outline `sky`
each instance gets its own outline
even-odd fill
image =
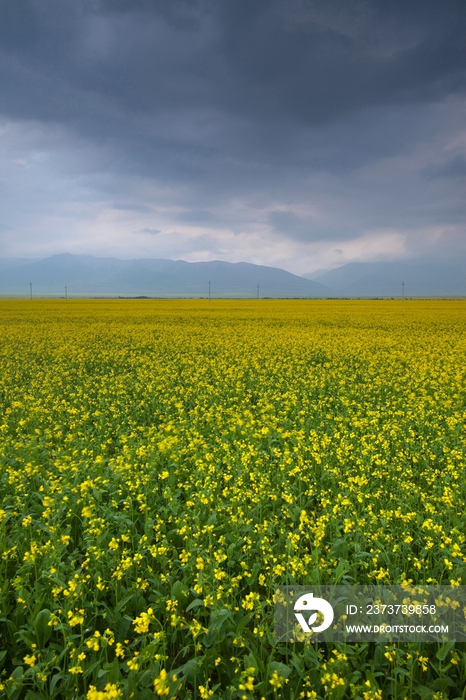
[[[220,260],[277,266],[299,274],[352,262],[433,260],[466,264],[466,2],[460,0],[129,0],[1,0],[0,17],[0,257],[38,258],[64,252],[124,258],[170,258],[191,261]]]

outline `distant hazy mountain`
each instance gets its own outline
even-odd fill
[[[20,265],[29,264],[40,260],[40,258],[36,258],[32,259],[28,258],[7,258],[1,259],[0,257],[0,270],[12,268],[20,266]]]
[[[334,296],[334,292],[323,284],[292,274],[282,269],[245,263],[231,263],[219,261],[190,263],[182,260],[153,259],[123,260],[82,255],[61,254],[37,261],[8,265],[8,261],[0,261],[0,295],[28,296],[31,282],[34,296],[64,296],[66,285],[69,296],[182,296],[207,297],[210,280],[212,297],[256,297],[258,285],[260,297],[325,297]]]
[[[404,281],[404,296],[445,296],[449,297],[466,296],[466,271],[460,265],[456,266],[426,262],[381,262],[379,263],[350,263],[329,271],[312,273],[312,279],[327,285],[337,291],[341,296],[350,297],[400,297],[402,293],[402,285]]]
[[[310,273],[306,273],[302,275],[304,278],[312,280],[316,280],[325,273],[331,270],[329,269],[331,268],[320,268]]]

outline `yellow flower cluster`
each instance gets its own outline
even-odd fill
[[[137,617],[133,622],[134,627],[135,625],[135,630],[137,634],[145,634],[148,632],[151,622],[154,618],[153,612],[152,608],[148,608],[147,612],[142,612],[139,617]]]
[[[98,691],[95,686],[91,685],[88,691],[86,696],[87,700],[116,700],[123,697],[121,692],[118,688],[116,684],[107,683],[104,691]]]

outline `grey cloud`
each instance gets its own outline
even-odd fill
[[[315,2],[293,3],[290,12],[286,2],[157,2],[54,2],[41,6],[31,0],[19,0],[16,6],[3,3],[4,58],[2,111],[7,116],[63,122],[99,145],[115,151],[111,170],[178,182],[197,182],[218,191],[243,190],[259,178],[270,181],[269,165],[342,172],[396,151],[425,136],[416,114],[416,105],[463,89],[466,63],[461,29],[465,14],[456,2],[442,3],[442,12],[435,3],[416,3],[416,12],[405,5],[374,3],[368,13],[365,4],[355,3],[355,28],[345,33],[346,17],[334,24],[343,4]],[[410,40],[400,48],[395,28],[402,25]],[[381,41],[385,50],[381,57],[376,49]],[[396,114],[397,105],[405,109],[401,117]],[[383,30],[391,26],[388,41]],[[288,11],[295,21],[285,22]],[[392,53],[384,46],[394,44]]]
[[[191,224],[203,224],[205,225],[214,224],[218,221],[214,216],[211,211],[204,209],[192,209],[176,214],[175,219],[181,222],[185,222]]]
[[[145,213],[153,210],[148,206],[143,204],[137,203],[114,202],[111,204],[111,208],[118,211],[132,211],[136,212]]]
[[[145,228],[136,231],[133,233],[139,234],[143,234],[156,235],[162,232],[160,231],[162,230],[145,227]]]
[[[184,249],[188,252],[196,253],[202,251],[208,251],[212,255],[221,255],[226,251],[224,249],[216,237],[207,235],[191,237],[185,244]]]
[[[441,163],[431,163],[424,167],[420,172],[421,177],[426,180],[432,180],[442,178],[449,178],[466,177],[466,159],[465,155],[461,153]]]
[[[7,64],[5,105],[10,111],[57,115],[84,128],[102,133],[102,120],[112,115],[116,122],[108,128],[123,128],[127,110],[160,113],[161,109],[193,109],[207,106],[234,114],[248,115],[249,119],[277,123],[288,120],[315,125],[362,108],[384,104],[423,101],[465,88],[466,55],[464,40],[465,11],[458,2],[443,2],[441,8],[434,2],[416,3],[416,14],[408,6],[394,3],[392,11],[383,3],[374,2],[369,25],[364,27],[365,35],[379,36],[386,21],[424,29],[423,37],[414,45],[383,58],[374,56],[373,47],[366,48],[359,35],[349,36],[332,28],[331,22],[308,22],[288,26],[283,21],[287,3],[240,0],[219,3],[195,2],[191,11],[188,3],[118,3],[96,3],[92,12],[89,3],[53,2],[40,8],[33,0],[19,0],[15,11],[9,3],[3,3],[2,27]],[[332,2],[323,16],[332,16]]]
[[[290,211],[273,211],[268,215],[268,220],[272,227],[275,231],[288,237],[300,240],[313,240],[312,233],[313,227],[311,221],[302,218]]]
[[[326,225],[316,221],[309,217],[302,217],[291,211],[281,210],[276,210],[269,213],[268,218],[268,222],[271,226],[273,231],[287,238],[301,242],[316,242],[328,240],[341,240],[353,237],[356,232],[351,228],[346,230],[334,225]]]
[[[405,231],[435,224],[464,225],[460,186],[465,164],[460,156],[444,161],[446,135],[458,133],[464,128],[464,112],[456,107],[464,97],[466,82],[466,3],[455,0],[413,0],[409,2],[378,0],[223,0],[17,0],[0,3],[0,114],[10,121],[40,123],[68,138],[77,154],[72,168],[65,152],[24,175],[5,176],[2,210],[11,230],[30,231],[35,212],[66,210],[70,202],[89,203],[141,215],[141,222],[130,225],[144,234],[150,218],[142,216],[169,204],[172,220],[163,220],[164,230],[184,225],[255,232],[269,210],[270,240],[286,240],[300,245],[320,241],[350,240],[370,228],[399,227]],[[309,201],[322,203],[325,223],[298,215]],[[424,144],[432,144],[431,165],[416,161],[416,151]],[[394,173],[390,162],[397,158],[413,159],[413,165]],[[373,177],[364,180],[364,169],[375,168]],[[198,244],[215,247],[215,236]],[[46,237],[48,220],[36,235]],[[78,209],[84,221],[92,214]]]

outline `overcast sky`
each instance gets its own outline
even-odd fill
[[[1,0],[0,15],[0,257],[39,257],[66,252],[125,258],[148,257],[205,260],[245,261],[282,267],[298,274],[351,262],[426,258],[466,262],[466,2],[456,0]]]

